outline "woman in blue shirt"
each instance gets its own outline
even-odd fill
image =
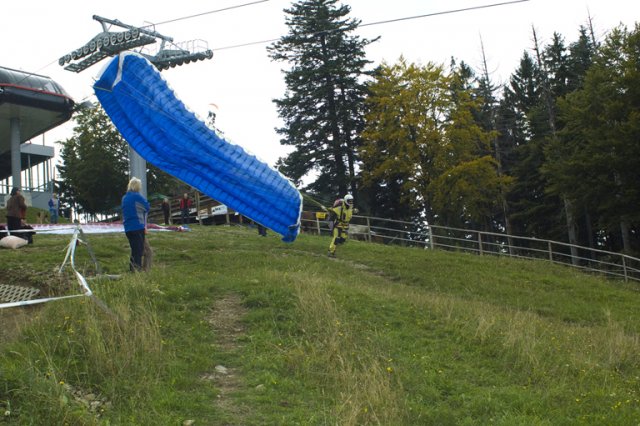
[[[141,187],[141,180],[133,176],[129,182],[127,192],[122,199],[122,209],[124,229],[131,248],[130,263],[130,271],[140,271],[142,268],[142,257],[144,249],[146,221],[150,206],[148,202],[140,193]]]

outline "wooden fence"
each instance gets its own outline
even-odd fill
[[[587,272],[601,274],[626,281],[640,281],[640,259],[628,255],[555,241],[496,233],[415,223],[375,217],[353,216],[349,231],[350,238],[371,242],[419,247],[425,249],[441,249],[468,252],[480,255],[494,255],[533,259],[540,259],[555,263],[569,265]],[[327,221],[315,217],[315,213],[304,212],[302,222],[303,232],[310,232],[322,235],[330,233]]]

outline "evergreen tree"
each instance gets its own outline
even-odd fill
[[[564,39],[559,33],[554,32],[551,43],[543,51],[541,59],[543,66],[545,80],[548,81],[551,98],[554,100],[568,93],[571,89],[569,85],[570,67],[569,53],[565,45]],[[555,101],[553,108],[555,112]]]
[[[544,148],[552,134],[552,122],[555,126],[555,120],[550,120],[549,100],[554,99],[546,89],[544,80],[546,76],[541,68],[542,60],[536,62],[526,51],[521,60],[519,68],[512,75],[501,102],[499,119],[500,143],[510,155],[506,156],[503,163],[505,172],[515,180],[507,197],[512,228],[515,234],[536,236],[543,238],[563,239],[566,235],[562,213],[563,207],[559,197],[546,193],[547,183],[541,172],[541,168],[545,161]]]
[[[594,247],[595,241],[595,235],[593,231],[593,222],[589,206],[583,202],[578,187],[570,187],[558,185],[556,180],[560,177],[549,171],[554,169],[556,165],[566,160],[566,137],[560,137],[567,134],[564,128],[566,124],[561,114],[557,116],[557,134],[545,148],[545,163],[541,168],[547,179],[547,192],[561,196],[565,204],[565,213],[567,217],[567,226],[569,233],[569,241],[576,244]],[[558,87],[555,94],[557,102],[561,102],[564,97],[582,88],[587,71],[591,65],[596,52],[596,48],[585,27],[580,27],[578,40],[569,46],[564,68],[566,80],[562,88]]]
[[[327,198],[331,198],[349,191],[356,193],[357,154],[360,143],[359,133],[363,125],[365,87],[362,79],[368,62],[365,58],[364,49],[371,41],[352,35],[361,21],[348,18],[349,6],[337,4],[337,0],[300,0],[285,10],[289,33],[268,48],[271,59],[289,63],[291,69],[284,71],[287,89],[283,98],[274,100],[285,126],[277,130],[283,137],[280,143],[294,147],[293,152],[278,162],[279,169],[296,182],[311,172],[317,173],[317,179],[307,188]]]
[[[553,184],[552,191],[572,191],[576,196],[576,202],[596,217],[597,223],[606,234],[621,236],[613,239],[621,244],[608,245],[609,249],[617,249],[621,246],[627,251],[634,250],[633,231],[640,223],[640,217],[637,207],[640,202],[640,191],[637,186],[640,181],[640,150],[638,142],[640,138],[640,71],[638,67],[640,60],[640,26],[636,25],[632,32],[621,26],[608,35],[584,78],[584,87],[567,96],[560,104],[561,117],[566,121],[566,128],[561,132],[559,143],[553,146],[554,160],[547,163],[546,170]],[[606,238],[599,243],[610,244],[611,238]]]
[[[492,131],[492,156],[495,162],[498,177],[506,176],[504,164],[509,153],[500,142],[498,118],[500,114],[500,105],[496,95],[498,87],[493,84],[489,72],[485,54],[484,46],[481,38],[482,68],[481,76],[478,81],[478,91],[482,99],[482,103],[478,116],[478,121],[485,131]],[[497,213],[492,220],[493,232],[499,232],[506,231],[507,235],[512,235],[513,233],[509,216],[509,209],[506,198],[507,186],[501,188],[499,196],[500,206]],[[510,242],[509,246],[513,246]]]
[[[128,150],[127,145],[104,112],[100,107],[80,109],[74,118],[77,124],[74,128],[72,137],[62,142],[61,158],[64,163],[58,168],[61,180],[61,195],[63,200],[75,206],[78,212],[84,212],[90,214],[104,214],[112,212],[114,208],[120,205],[121,197],[126,189],[128,172]]]
[[[494,218],[502,206],[502,195],[510,182],[510,178],[499,174],[496,161],[491,157],[493,141],[496,135],[494,131],[485,129],[487,124],[483,122],[482,111],[485,103],[473,71],[463,62],[458,65],[452,60],[452,70],[450,74],[449,93],[450,104],[446,113],[443,143],[436,152],[437,178],[432,181],[428,188],[433,209],[437,212],[440,221],[451,226],[468,226],[490,230]]]
[[[568,93],[582,88],[585,76],[593,61],[596,54],[597,46],[589,36],[585,27],[581,26],[579,30],[579,36],[577,41],[569,45],[569,62],[567,72],[567,79]]]

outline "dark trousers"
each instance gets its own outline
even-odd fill
[[[22,219],[18,217],[7,216],[7,226],[8,230],[16,230],[33,229],[33,227],[26,225],[22,225]],[[33,235],[35,235],[35,232],[17,232],[12,235],[17,236],[26,240],[31,244],[33,243]]]
[[[164,223],[168,225],[169,223],[169,211],[167,210],[163,210],[164,219]]]
[[[22,228],[21,219],[20,217],[9,216],[5,216],[7,217],[7,226],[8,230],[18,230]]]
[[[182,224],[184,225],[189,223],[189,209],[183,209],[181,212],[181,216]]]
[[[144,228],[143,230],[129,231],[125,233],[127,237],[131,248],[130,263],[130,271],[140,271],[142,268],[142,258],[144,250],[145,234]]]

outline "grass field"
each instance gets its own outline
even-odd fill
[[[195,227],[188,233],[151,233],[149,237],[156,254],[151,273],[127,274],[128,244],[124,235],[87,235],[106,274],[121,274],[121,280],[90,279],[91,288],[103,305],[90,298],[69,299],[29,308],[15,308],[0,310],[0,424],[65,425],[358,425],[635,425],[640,423],[640,344],[638,339],[640,294],[636,285],[605,280],[549,263],[351,242],[339,247],[337,259],[327,258],[328,237],[302,235],[292,244],[281,243],[274,233],[262,239],[252,227]],[[0,284],[32,285],[49,294],[72,294],[79,287],[68,272],[61,277],[55,272],[63,259],[69,236],[36,235],[35,244],[16,251],[0,250]],[[93,269],[83,246],[78,247],[77,266],[91,277]]]

